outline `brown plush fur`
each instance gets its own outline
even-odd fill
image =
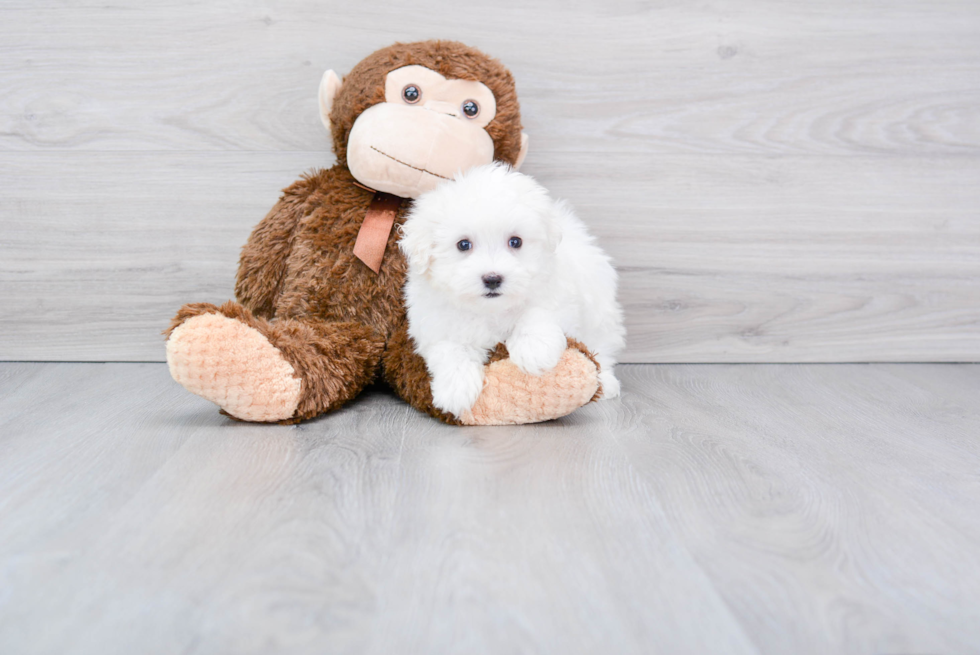
[[[237,320],[261,333],[282,355],[302,381],[302,394],[294,417],[281,422],[291,423],[310,418],[338,408],[361,392],[366,385],[375,379],[378,362],[384,349],[384,340],[371,328],[356,322],[327,322],[285,318],[278,318],[274,322],[255,315],[245,307],[233,301],[229,301],[219,307],[209,303],[192,303],[181,308],[165,334],[168,338],[175,328],[194,316],[207,313],[217,313]]]
[[[514,164],[520,150],[521,126],[515,88],[510,73],[497,61],[461,44],[443,40],[411,44],[397,44],[370,55],[345,77],[330,114],[338,163],[331,169],[315,171],[285,189],[278,203],[254,230],[242,252],[235,290],[239,303],[186,305],[175,317],[168,333],[186,320],[201,313],[218,312],[255,328],[277,348],[302,381],[302,397],[295,415],[287,421],[302,420],[336,408],[358,394],[371,380],[381,377],[414,407],[446,422],[459,422],[433,407],[425,361],[416,354],[407,333],[402,291],[407,265],[396,244],[410,201],[402,201],[378,275],[353,255],[354,243],[373,194],[357,185],[346,166],[346,141],[355,119],[366,108],[384,100],[384,76],[392,69],[411,64],[422,64],[450,78],[478,80],[489,86],[496,98],[497,114],[486,130],[494,139],[496,159]]]

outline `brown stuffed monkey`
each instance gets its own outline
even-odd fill
[[[320,90],[321,117],[332,134],[337,163],[330,169],[315,171],[285,189],[279,201],[253,231],[242,252],[235,291],[238,302],[188,304],[180,309],[167,331],[167,361],[173,378],[189,390],[217,404],[226,413],[241,420],[292,423],[332,411],[358,395],[369,382],[381,378],[412,406],[449,423],[490,425],[537,422],[563,416],[591,400],[598,392],[597,367],[585,348],[572,341],[556,369],[538,378],[520,372],[500,345],[488,360],[485,387],[475,406],[461,417],[446,414],[432,406],[427,370],[407,335],[402,290],[407,266],[395,243],[411,199],[467,168],[497,160],[519,167],[527,150],[513,78],[500,62],[457,42],[428,41],[384,47],[357,64],[343,82],[330,70],[324,75]]]

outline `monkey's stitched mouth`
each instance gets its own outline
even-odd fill
[[[438,174],[437,174],[426,169],[415,166],[402,161],[380,150],[372,145],[370,148],[382,155],[402,165],[421,172],[446,180],[452,179]]]

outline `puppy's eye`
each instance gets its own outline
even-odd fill
[[[510,238],[508,243],[511,248],[517,249],[522,246],[522,238],[514,236]]]
[[[469,251],[472,247],[472,243],[466,239],[461,240],[456,243],[458,250],[463,251]]]
[[[462,109],[463,113],[469,118],[475,118],[479,113],[480,109],[479,104],[472,100],[468,100],[462,104]]]
[[[421,91],[415,84],[409,84],[403,88],[402,96],[405,101],[410,104],[416,104],[419,100],[421,95]]]

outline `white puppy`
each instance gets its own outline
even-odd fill
[[[617,275],[608,258],[566,204],[554,201],[533,179],[498,163],[472,169],[417,199],[404,226],[399,244],[409,263],[405,293],[410,335],[429,369],[434,406],[458,416],[472,407],[483,389],[487,353],[498,343],[505,343],[513,363],[529,375],[542,375],[556,366],[566,348],[566,335],[578,339],[594,352],[599,364],[603,398],[617,397],[620,386],[613,370],[625,336],[621,309],[616,300]]]

